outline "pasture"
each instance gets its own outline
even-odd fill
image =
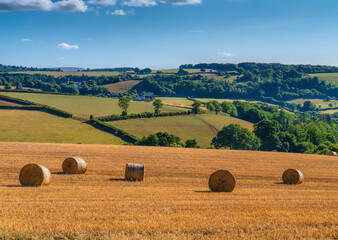
[[[122,110],[118,106],[118,99],[83,96],[66,95],[48,94],[27,93],[11,92],[5,92],[1,95],[4,95],[31,101],[36,103],[48,105],[65,111],[73,114],[74,116],[88,119],[91,114],[95,116],[105,116],[115,114],[121,114]],[[154,112],[154,107],[151,102],[141,102],[131,101],[128,109],[128,113]],[[187,110],[182,108],[171,106],[164,106],[162,110],[164,112],[174,112]]]
[[[325,101],[322,99],[294,99],[296,100],[288,101],[288,103],[294,103],[303,105],[305,101],[311,101],[314,105],[315,103],[316,107],[320,107],[321,109],[328,108],[332,108],[329,105],[331,104],[333,108],[338,107],[338,101],[336,100]]]
[[[312,77],[315,77],[316,76],[321,79],[323,79],[330,82],[337,84],[338,84],[338,73],[319,73],[317,74],[308,74]]]
[[[164,104],[178,106],[187,107],[191,107],[191,106],[193,103],[194,102],[186,98],[172,97],[156,97],[156,98],[161,100],[163,103]]]
[[[139,80],[131,80],[127,81],[124,81],[116,83],[104,85],[102,86],[107,88],[110,92],[119,93],[124,93],[128,91],[134,87],[136,85],[142,81]]]
[[[110,239],[336,239],[338,235],[338,174],[338,163],[334,157],[314,155],[267,152],[147,147],[98,145],[17,143],[0,143],[0,187],[1,191],[0,210],[0,234],[5,239],[13,238],[22,239]],[[34,187],[20,187],[18,179],[20,169],[27,163],[39,163],[49,168],[52,173],[50,186]],[[211,193],[208,187],[208,179],[211,173],[219,169],[226,169],[233,173],[237,180],[236,187],[232,193]],[[68,156],[81,156],[87,161],[88,171],[83,175],[60,175],[62,161]],[[127,162],[144,163],[146,173],[144,182],[124,182],[124,169]],[[283,171],[291,167],[299,169],[304,173],[304,183],[299,185],[283,185],[281,177]]]
[[[35,142],[58,143],[77,143],[100,144],[117,144],[121,145],[125,143],[123,140],[113,135],[99,130],[91,126],[69,118],[63,118],[42,112],[37,111],[15,110],[2,110],[0,112],[0,141],[11,142]]]
[[[232,123],[236,123],[253,131],[253,124],[249,122],[235,118],[225,116],[210,114],[199,114],[201,115],[179,116],[140,119],[134,119],[106,122],[140,138],[156,132],[163,131],[173,134],[181,138],[181,142],[184,142],[188,139],[196,139],[198,143],[201,147],[206,147],[210,146],[211,140],[223,127]]]

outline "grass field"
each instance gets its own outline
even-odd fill
[[[321,79],[324,79],[330,82],[336,83],[338,86],[338,73],[320,73],[318,74],[308,74],[312,77],[315,77],[316,76]]]
[[[72,75],[75,76],[80,76],[84,75],[89,76],[96,76],[98,77],[103,75],[104,76],[115,76],[121,74],[120,72],[116,72],[96,71],[91,72],[85,71],[72,71],[68,72],[46,71],[27,71],[23,72],[10,72],[8,73],[15,74],[32,74],[30,75],[37,74],[50,75],[55,77]]]
[[[182,142],[184,142],[188,139],[196,139],[199,145],[203,147],[209,147],[212,139],[217,133],[221,129],[225,126],[231,123],[237,123],[253,131],[253,124],[246,121],[235,118],[224,116],[209,114],[200,114],[202,115],[181,116],[165,117],[146,119],[133,119],[109,122],[108,123],[138,137],[148,136],[149,134],[161,131],[165,131],[180,137]]]
[[[321,106],[322,110],[324,108],[330,108],[329,104],[331,104],[333,108],[334,107],[338,107],[338,101],[336,100],[325,101],[321,99],[294,99],[296,100],[288,101],[290,103],[302,104],[303,105],[305,101],[310,101],[316,105],[317,107]]]
[[[6,239],[16,236],[20,239],[53,239],[77,239],[338,239],[338,162],[334,157],[314,155],[226,150],[216,150],[120,146],[14,143],[0,143],[0,189],[1,193],[0,208],[0,234]],[[39,163],[50,169],[52,173],[51,185],[42,187],[20,187],[18,177],[20,169],[27,163]],[[227,169],[235,175],[237,182],[233,193],[211,193],[208,188],[208,179],[210,174],[219,169]],[[54,174],[61,171],[62,160],[70,156],[81,156],[87,161],[88,171],[83,175],[72,175]],[[145,164],[146,177],[144,182],[123,182],[125,163],[132,162]],[[295,186],[280,184],[283,171],[290,167],[299,169],[303,172],[305,180],[303,184]]]
[[[91,115],[98,116],[105,116],[113,114],[121,114],[122,110],[118,106],[118,100],[110,98],[104,98],[85,96],[60,95],[48,94],[25,93],[9,92],[4,92],[3,95],[9,96],[22,99],[28,100],[36,103],[49,105],[54,107],[71,113],[78,117],[87,118]],[[139,102],[131,101],[128,109],[128,113],[133,113],[152,112],[154,111],[154,107],[150,101],[149,103],[143,102]],[[187,110],[181,108],[170,106],[164,106],[162,110],[164,112],[174,112]]]
[[[73,143],[108,144],[124,144],[125,142],[119,138],[107,133],[98,130],[91,126],[72,119],[68,119],[37,111],[13,110],[0,110],[0,141],[13,142],[36,142],[59,143]]]
[[[117,83],[104,85],[102,86],[107,87],[110,92],[119,93],[123,93],[128,91],[136,85],[142,81],[139,80],[128,80],[130,81],[125,81]]]
[[[180,106],[178,105],[185,106],[191,106],[193,103],[193,101],[189,100],[186,98],[167,97],[157,97],[157,99],[160,99],[164,104],[175,105]]]

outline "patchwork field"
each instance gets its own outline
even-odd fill
[[[223,127],[232,123],[236,123],[253,131],[253,124],[249,122],[235,118],[211,114],[200,114],[202,115],[179,116],[144,119],[134,119],[106,122],[140,138],[156,132],[163,131],[173,134],[180,137],[182,142],[184,142],[188,139],[196,139],[198,143],[201,147],[206,147],[210,146],[211,140]]]
[[[128,80],[130,81],[125,81],[117,83],[104,85],[102,86],[107,87],[110,92],[119,93],[123,93],[128,91],[134,87],[136,85],[142,81],[139,80]]]
[[[50,75],[56,77],[63,76],[67,76],[71,75],[76,76],[80,76],[84,75],[89,76],[98,76],[96,77],[105,76],[115,76],[120,74],[120,72],[116,72],[96,71],[91,72],[85,71],[72,71],[68,72],[46,71],[26,71],[24,72],[10,72],[8,73],[15,74],[30,74],[32,75],[37,74]]]
[[[217,150],[120,146],[16,143],[0,143],[0,189],[1,193],[0,208],[0,234],[5,240],[15,236],[19,239],[26,239],[30,237],[34,239],[214,239],[338,239],[338,163],[334,157],[314,155],[226,150]],[[27,163],[40,163],[52,171],[52,180],[50,185],[41,187],[20,187],[18,179],[19,171]],[[235,175],[237,182],[233,193],[211,193],[208,188],[208,179],[210,174],[219,169],[227,169]],[[82,156],[88,163],[88,172],[83,175],[60,175],[62,161],[68,156]],[[124,167],[127,162],[145,163],[146,177],[144,182],[124,182]],[[304,173],[304,184],[293,186],[281,184],[281,174],[289,167],[300,169]]]
[[[100,144],[117,144],[121,145],[125,143],[123,140],[113,135],[99,130],[91,126],[72,119],[58,117],[53,115],[37,111],[13,110],[2,110],[0,112],[0,141],[13,142],[36,142],[59,143],[77,143]]]
[[[118,106],[118,99],[83,96],[64,95],[40,94],[28,93],[8,92],[4,92],[3,95],[9,96],[22,99],[28,100],[36,103],[49,105],[54,107],[71,113],[78,117],[87,118],[91,115],[98,116],[105,116],[113,114],[121,114],[122,110]],[[128,113],[154,112],[154,107],[151,102],[139,102],[131,101],[128,109]],[[162,110],[164,112],[172,112],[183,111],[187,110],[178,107],[170,106],[164,106]]]
[[[318,74],[308,74],[312,77],[315,77],[316,76],[321,79],[324,79],[330,82],[332,82],[338,84],[338,73],[320,73]]]

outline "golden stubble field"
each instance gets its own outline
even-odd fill
[[[60,237],[82,239],[251,239],[338,239],[338,157],[285,153],[195,149],[71,144],[7,143],[0,143],[0,236],[6,239],[14,236],[47,239]],[[51,185],[42,187],[20,187],[18,179],[19,170],[27,163],[39,163],[49,168],[53,174]],[[217,169],[228,169],[237,177],[237,185],[233,193],[211,193],[208,188],[208,176]],[[68,156],[81,156],[87,161],[88,169],[86,175],[60,175],[62,161]],[[125,163],[145,163],[146,175],[145,182],[123,182]],[[293,186],[281,184],[281,176],[284,170],[291,167],[303,171],[305,180],[304,184]]]

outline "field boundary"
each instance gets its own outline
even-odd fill
[[[86,123],[100,130],[114,135],[120,138],[126,142],[128,143],[135,144],[139,139],[139,138],[131,134],[127,133],[127,132],[112,125],[108,124],[105,123],[97,119],[92,119],[85,122]]]
[[[136,114],[128,114],[127,116],[117,115],[112,115],[100,117],[97,117],[96,119],[102,122],[113,121],[126,120],[130,119],[143,118],[148,118],[163,117],[174,116],[189,115],[194,113],[191,111],[181,111],[179,112],[166,112],[157,114],[153,113],[147,112]],[[203,113],[205,112],[200,112]]]

